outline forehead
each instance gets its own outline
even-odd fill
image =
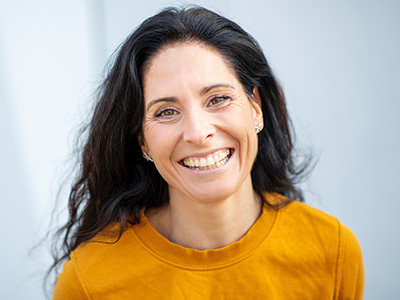
[[[161,49],[150,61],[143,75],[143,84],[145,95],[152,94],[155,92],[159,93],[181,88],[202,88],[203,86],[223,82],[232,84],[235,83],[235,85],[239,83],[235,74],[225,58],[216,50],[206,45],[195,42],[190,42],[186,43],[179,43],[167,46]]]

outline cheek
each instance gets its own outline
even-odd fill
[[[242,103],[240,104],[236,104],[228,111],[223,116],[223,123],[225,123],[227,128],[229,128],[231,132],[243,137],[250,135],[253,135],[254,120],[254,116],[252,111],[248,105]]]
[[[247,162],[249,158],[255,157],[258,150],[258,140],[255,128],[254,129],[255,117],[253,111],[246,103],[237,108],[236,113],[232,115],[228,114],[226,118],[227,129],[231,134],[237,140],[239,144],[240,156],[242,160]]]
[[[161,126],[150,126],[146,128],[145,132],[146,142],[150,152],[154,158],[159,157],[165,157],[171,155],[172,150],[176,139],[176,131],[169,126]]]

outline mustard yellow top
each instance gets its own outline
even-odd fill
[[[286,299],[362,299],[364,274],[361,250],[356,238],[352,232],[335,218],[305,204],[295,201],[279,211],[264,208],[262,215],[242,239],[221,249],[200,251],[182,247],[169,241],[158,233],[150,224],[144,215],[140,223],[128,229],[117,243],[111,244],[92,242],[81,245],[71,255],[71,259],[65,263],[54,290],[53,299],[109,299]]]

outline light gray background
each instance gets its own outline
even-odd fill
[[[400,292],[399,221],[400,117],[400,86],[399,82],[400,59],[400,2],[395,0],[367,1],[363,0],[315,1],[307,0],[255,1],[210,1],[195,2],[221,13],[239,23],[259,41],[284,88],[290,112],[296,129],[298,146],[305,151],[312,150],[318,162],[310,179],[304,186],[308,203],[336,216],[356,233],[363,249],[366,275],[365,299],[397,299]],[[91,96],[102,75],[102,70],[107,58],[128,33],[147,17],[157,12],[164,6],[183,3],[179,1],[78,0],[62,1],[40,0],[0,0],[0,195],[2,211],[0,221],[0,298],[5,299],[42,299],[41,277],[50,260],[43,246],[27,253],[48,228],[49,218],[57,191],[68,165],[74,134],[89,110]]]

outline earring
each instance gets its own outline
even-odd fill
[[[149,161],[153,162],[153,160],[151,156],[146,153],[143,153],[143,157],[148,161]]]
[[[256,127],[255,125],[256,134],[258,134],[263,128],[263,124],[261,121]]]

